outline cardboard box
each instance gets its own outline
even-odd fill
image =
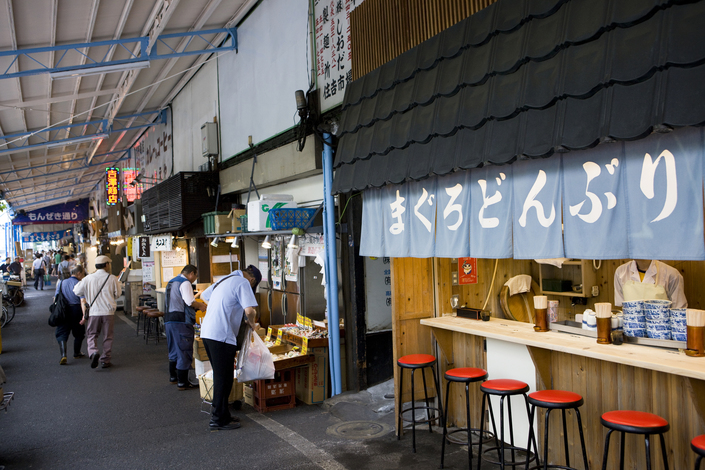
[[[209,361],[209,358],[205,349],[203,342],[200,338],[195,338],[193,346],[193,355],[195,360],[205,361]]]
[[[242,226],[240,217],[247,214],[247,209],[232,209],[228,216],[231,220],[231,233],[238,233],[242,232]]]
[[[213,383],[213,378],[208,376],[211,374],[206,374],[198,376],[200,394],[203,399],[209,402],[212,402]],[[233,382],[233,386],[227,403],[231,403],[243,399],[243,385],[234,379]]]
[[[247,206],[248,226],[248,231],[253,232],[258,232],[267,230],[271,230],[271,224],[269,220],[269,209],[286,208],[297,208],[297,203],[290,201],[264,200],[260,200],[258,201],[250,201]]]
[[[321,403],[327,398],[328,392],[327,388],[328,354],[327,348],[315,348],[313,352],[316,361],[304,367],[300,367],[296,369],[295,389],[297,399],[307,404],[314,404]]]
[[[249,405],[254,407],[254,392],[252,387],[251,384],[244,384],[243,386],[243,390],[244,402]]]

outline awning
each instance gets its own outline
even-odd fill
[[[649,0],[501,0],[410,50],[347,86],[335,164],[334,193],[340,193],[411,181],[491,164],[508,164],[519,158],[543,158],[559,152],[595,147],[601,140],[633,140],[643,138],[660,126],[678,127],[705,124],[705,7],[705,1]]]

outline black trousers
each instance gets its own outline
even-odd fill
[[[67,322],[56,327],[55,335],[58,342],[67,341],[70,333],[72,333],[74,337],[74,355],[77,355],[81,350],[82,343],[85,337],[85,326],[80,324],[83,315],[80,304],[69,305],[69,312],[67,312]]]
[[[212,366],[213,372],[213,395],[211,421],[223,426],[229,424],[231,417],[228,401],[233,385],[233,379],[235,359],[237,348],[235,345],[209,339],[203,338],[204,345]]]

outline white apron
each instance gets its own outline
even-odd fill
[[[624,301],[651,300],[670,300],[663,285],[639,282],[630,279],[623,284],[623,295]],[[658,279],[658,266],[657,269],[657,273],[654,279]]]

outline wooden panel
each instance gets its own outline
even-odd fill
[[[350,21],[351,27],[352,59],[353,79],[357,79],[419,44],[491,4],[497,0],[474,0],[470,3],[466,0],[367,0],[352,11]]]

